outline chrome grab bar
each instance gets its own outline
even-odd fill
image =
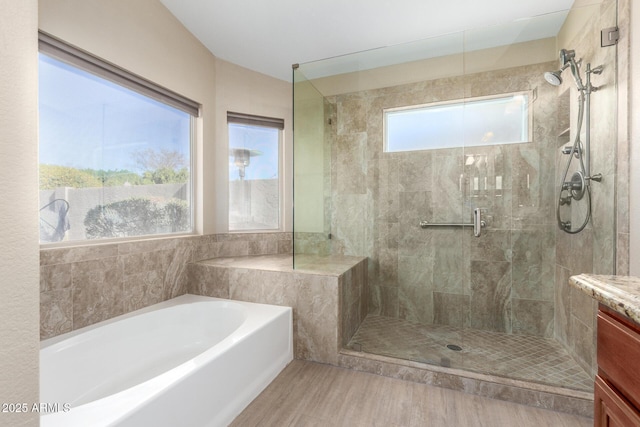
[[[486,227],[486,221],[482,220],[480,207],[473,210],[473,223],[431,223],[425,220],[421,220],[419,224],[421,228],[435,227],[448,227],[469,226],[473,226],[474,230],[474,237],[480,237],[482,228]]]

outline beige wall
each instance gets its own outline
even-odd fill
[[[216,58],[157,0],[140,0],[133,2],[122,0],[41,0],[39,7],[40,29],[202,104],[201,117],[198,122],[196,175],[197,231],[206,234],[227,232],[227,209],[228,201],[227,176],[228,165],[226,115],[227,110],[285,119],[285,156],[290,157],[288,146],[291,140],[291,88],[289,83],[251,71]],[[291,172],[285,169],[284,178],[289,184],[283,186],[284,200],[291,200]],[[287,229],[291,230],[291,203],[288,201],[284,221]],[[290,159],[284,164],[291,165]]]
[[[191,99],[201,104],[201,117],[198,121],[197,132],[197,163],[195,169],[198,178],[196,187],[197,230],[208,234],[214,232],[215,190],[213,168],[205,166],[214,163],[215,113],[215,58],[194,36],[190,34],[172,14],[157,0],[141,0],[133,2],[122,0],[107,1],[95,0],[41,0],[39,4],[39,26],[41,30]]]
[[[2,244],[0,253],[0,403],[23,402],[30,405],[38,401],[38,291],[37,155],[37,2],[33,0],[0,0],[0,54],[2,58],[0,69],[0,164],[0,180],[3,184],[2,203],[0,207],[0,240]],[[16,414],[0,413],[0,425],[38,425],[38,413]]]
[[[261,74],[217,58],[215,71],[216,99],[216,138],[215,171],[217,203],[216,210],[216,230],[223,232],[228,230],[228,169],[229,165],[228,146],[228,131],[226,117],[228,111],[284,119],[285,125],[283,145],[284,163],[282,170],[281,204],[283,227],[283,231],[292,231],[292,225],[292,103],[292,89],[290,83]]]
[[[424,81],[501,69],[505,69],[525,65],[532,65],[556,59],[557,55],[555,38],[547,38],[527,42],[517,43],[458,54],[432,58],[361,71],[314,79],[312,83],[322,95],[327,96],[402,85]],[[460,51],[464,47],[461,40]],[[304,64],[301,68],[304,74]]]

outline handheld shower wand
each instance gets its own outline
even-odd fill
[[[601,182],[602,174],[590,175],[590,94],[598,89],[591,84],[591,74],[601,74],[604,66],[598,66],[591,70],[591,63],[586,65],[586,86],[583,82],[580,73],[580,66],[583,59],[575,60],[575,50],[561,49],[559,53],[560,64],[561,68],[557,71],[546,72],[544,76],[546,81],[555,86],[562,84],[561,73],[569,67],[579,94],[578,102],[579,107],[575,140],[572,146],[563,148],[563,153],[571,155],[568,160],[564,171],[556,213],[558,224],[561,230],[571,234],[577,233],[583,230],[589,222],[591,215],[591,200],[590,185],[591,181]],[[573,229],[570,221],[561,221],[560,206],[571,205],[571,199],[580,200],[587,194],[587,210],[584,221],[577,229]],[[573,173],[570,180],[567,180],[571,162],[574,157],[579,160],[579,170]],[[584,149],[580,140],[583,124],[583,117],[585,122],[585,140]]]

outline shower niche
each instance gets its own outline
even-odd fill
[[[569,235],[557,228],[556,213],[561,166],[561,150],[575,137],[576,93],[566,82],[554,87],[545,81],[544,73],[558,66],[558,46],[573,45],[587,63],[605,64],[606,75],[598,76],[598,105],[592,113],[598,120],[598,129],[592,128],[592,163],[613,184],[614,168],[608,167],[605,143],[615,137],[615,48],[591,46],[595,29],[615,25],[617,2],[606,2],[480,30],[475,30],[294,66],[294,263],[331,256],[363,256],[368,258],[367,310],[354,334],[344,341],[345,354],[382,357],[416,366],[451,368],[470,376],[481,375],[512,380],[587,400],[593,389],[593,325],[587,322],[593,302],[570,294],[567,283],[569,275],[590,272],[612,274],[613,257],[597,244],[613,239],[614,197],[604,191],[593,192],[594,215],[601,215],[597,225],[589,224],[581,234]],[[481,128],[490,121],[463,108],[458,118],[435,120],[424,136],[424,149],[387,150],[385,112],[427,106],[444,110],[460,100],[469,105],[479,99],[493,99],[516,93],[527,93],[525,137],[516,141],[500,139],[496,128]],[[436,140],[451,138],[451,127],[460,129],[459,143],[445,148]],[[534,37],[538,25],[555,28],[555,33]],[[481,138],[469,138],[465,129],[483,129]],[[523,114],[514,104],[501,114]],[[572,255],[576,247],[583,247],[583,258]],[[485,225],[474,227],[476,211]],[[416,139],[410,127],[402,138]],[[490,34],[506,35],[498,44]]]

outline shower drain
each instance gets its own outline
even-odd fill
[[[448,344],[446,347],[451,350],[456,351],[462,351],[462,347],[459,346],[454,344]]]

